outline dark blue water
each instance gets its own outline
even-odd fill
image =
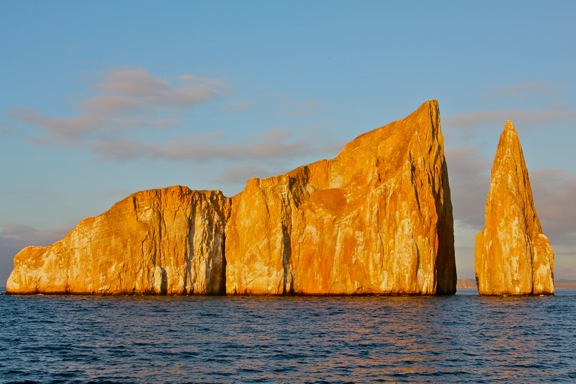
[[[105,383],[302,382],[576,382],[576,291],[558,291],[555,297],[517,298],[489,298],[476,296],[473,290],[448,297],[170,297],[0,296],[0,382],[81,383],[88,382]]]

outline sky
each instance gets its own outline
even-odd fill
[[[48,245],[64,236],[83,218],[102,214],[118,201],[137,191],[183,184],[193,189],[220,189],[230,197],[241,191],[249,177],[268,177],[323,158],[332,158],[350,141],[361,134],[404,117],[432,98],[439,101],[455,220],[457,276],[473,278],[475,234],[482,229],[492,161],[505,120],[512,120],[519,134],[530,175],[537,212],[555,251],[555,279],[576,279],[576,62],[576,1],[348,1],[328,0],[300,1],[151,1],[1,0],[0,9],[0,285],[8,279],[14,255],[27,245]]]

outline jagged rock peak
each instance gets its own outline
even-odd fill
[[[543,233],[535,208],[528,172],[519,138],[512,122],[507,121],[501,134],[492,169],[490,189],[487,197],[485,215],[485,227],[476,237],[475,266],[479,293],[483,295],[537,295],[554,293],[553,279],[554,257],[553,250],[547,238]]]

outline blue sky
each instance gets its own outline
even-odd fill
[[[481,229],[490,170],[498,139],[507,118],[513,121],[519,133],[530,173],[538,214],[556,252],[556,279],[576,279],[576,153],[576,22],[576,1],[505,1],[223,1],[49,1],[3,0],[0,4],[0,282],[7,279],[15,252],[28,245],[47,245],[60,238],[84,217],[101,214],[126,195],[141,190],[180,184],[195,189],[220,189],[230,196],[240,192],[249,176],[267,177],[316,160],[335,156],[345,143],[367,131],[403,118],[428,99],[439,99],[454,208],[458,274],[462,277],[473,277],[474,235]]]

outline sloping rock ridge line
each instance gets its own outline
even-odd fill
[[[544,234],[534,205],[532,191],[520,141],[513,124],[508,120],[500,138],[492,169],[490,189],[487,197],[485,215],[485,225],[482,231],[476,235],[475,258],[475,269],[479,295],[554,295],[553,273],[554,269],[554,253],[549,241]]]
[[[322,160],[276,177],[249,180],[244,190],[232,198],[225,197],[220,191],[194,191],[182,186],[138,192],[117,203],[105,214],[84,220],[61,240],[47,247],[27,247],[15,256],[13,269],[5,290],[10,294],[55,293],[95,294],[312,294],[316,295],[393,294],[426,295],[453,294],[456,288],[452,205],[437,101],[428,101],[408,117],[362,135],[351,142],[333,160]]]

